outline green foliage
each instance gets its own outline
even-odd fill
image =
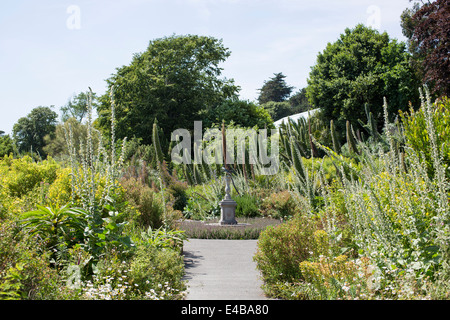
[[[291,106],[292,114],[294,114],[308,111],[314,109],[314,107],[310,104],[306,95],[306,88],[302,88],[297,92],[292,95],[289,99],[289,102]]]
[[[332,139],[333,145],[333,150],[338,154],[340,153],[341,149],[341,145],[339,141],[333,120],[330,120],[330,127]]]
[[[270,101],[279,102],[285,101],[291,93],[293,87],[287,85],[284,79],[286,76],[281,73],[276,73],[278,74],[274,74],[274,77],[267,81],[265,81],[263,87],[259,89],[260,93],[258,100],[259,104],[263,104]]]
[[[0,172],[4,175],[2,178],[2,184],[5,192],[12,197],[21,197],[40,186],[40,183],[52,183],[56,178],[59,165],[51,158],[45,160],[40,163],[34,162],[30,156],[25,156],[21,158],[15,159],[11,157],[6,157],[1,161]]]
[[[307,95],[312,105],[322,110],[321,115],[327,123],[333,118],[337,131],[345,130],[345,124],[347,120],[354,126],[358,125],[358,119],[366,119],[364,107],[366,103],[374,116],[377,123],[382,124],[383,116],[382,106],[384,96],[390,103],[389,114],[396,114],[399,109],[405,109],[410,100],[414,103],[418,100],[416,79],[409,63],[409,57],[404,44],[390,39],[387,33],[381,34],[377,31],[358,24],[354,29],[347,29],[335,43],[329,43],[324,51],[318,55],[316,64],[312,69],[308,80]]]
[[[181,181],[175,180],[176,181],[172,181],[168,187],[168,191],[174,198],[174,202],[172,206],[174,210],[177,210],[182,211],[186,205],[187,203],[187,196],[186,192],[187,188],[188,188],[187,183]]]
[[[293,109],[291,105],[288,101],[277,102],[273,101],[269,101],[261,105],[270,115],[274,122],[275,121],[276,121],[283,118],[293,114],[296,113]]]
[[[352,127],[349,121],[346,121],[346,134],[349,152],[359,154],[359,150],[358,150],[354,132]]]
[[[262,106],[257,105],[254,103],[249,101],[234,99],[228,99],[211,108],[207,111],[203,120],[203,127],[212,127],[220,124],[224,121],[227,126],[231,124],[246,128],[251,127],[249,128],[257,127],[261,129],[266,127],[270,129],[273,127],[273,121],[270,113]]]
[[[44,244],[36,237],[28,233],[20,231],[14,222],[6,220],[1,220],[0,225],[0,300],[9,299],[57,299],[63,297],[63,289],[58,288],[60,278],[56,270],[50,267],[48,263],[49,252],[45,250]]]
[[[116,115],[117,122],[116,129],[117,138],[131,137],[135,136],[142,139],[143,144],[151,144],[152,138],[150,134],[154,118],[158,119],[158,126],[167,134],[178,128],[193,129],[193,124],[202,111],[219,104],[224,100],[233,96],[237,93],[238,89],[231,80],[220,79],[221,69],[218,65],[230,55],[230,51],[224,47],[221,40],[210,37],[192,35],[180,36],[174,36],[151,40],[146,51],[135,55],[129,65],[118,68],[116,73],[107,81],[109,86],[115,85]],[[98,123],[102,130],[109,132],[109,126],[111,115],[111,105],[107,93],[100,98]],[[163,147],[164,153],[168,149]]]
[[[168,248],[181,251],[183,247],[183,243],[187,238],[183,230],[173,230],[162,227],[155,229],[148,227],[147,231],[141,232],[141,237],[138,241],[146,245],[149,245],[155,248],[160,249]]]
[[[296,213],[297,208],[293,199],[289,191],[284,189],[283,191],[271,193],[267,197],[262,199],[261,208],[260,208],[262,216],[270,217],[276,219],[282,219],[286,220],[292,218]]]
[[[248,194],[243,194],[241,195],[233,198],[233,200],[235,200],[237,204],[236,211],[235,210],[236,217],[255,217],[260,215],[259,208],[259,202],[258,198],[252,195]]]
[[[287,163],[288,166],[295,162],[294,155],[309,158],[312,156],[318,157],[323,155],[321,151],[317,149],[312,141],[312,138],[320,142],[325,145],[331,145],[331,133],[320,117],[316,115],[311,115],[308,119],[300,118],[296,121],[288,119],[287,123],[282,123],[279,129],[281,147],[280,154]],[[292,150],[297,150],[295,155]],[[290,147],[292,143],[294,147]]]
[[[81,123],[83,119],[88,113],[89,95],[84,92],[80,92],[79,94],[75,95],[68,100],[67,104],[60,108],[61,112],[61,118],[64,123],[69,119],[72,118],[76,119],[77,122]],[[95,93],[92,93],[92,105],[95,109],[97,106],[97,97]]]
[[[187,190],[186,194],[188,199],[185,207],[183,210],[183,214],[186,218],[204,221],[210,219],[220,216],[220,207],[219,202],[224,198],[224,187],[223,182],[218,183],[216,180],[212,180],[202,185],[194,186]]]
[[[17,153],[17,151],[14,142],[9,135],[1,135],[0,133],[0,156],[1,158],[5,156],[6,155]]]
[[[73,287],[77,289],[78,293],[77,298],[91,300],[168,300],[181,299],[186,288],[184,281],[182,280],[183,272],[183,260],[179,253],[170,249],[158,249],[149,245],[139,245],[134,252],[132,256],[128,256],[125,261],[116,251],[110,251],[98,262],[96,270],[98,271],[92,277],[92,279],[82,280],[75,282]]]
[[[299,263],[307,259],[311,256],[311,251],[315,250],[313,243],[313,235],[317,226],[313,220],[301,215],[296,215],[293,219],[286,222],[275,227],[270,226],[264,231],[260,235],[257,252],[254,257],[258,268],[261,272],[265,282],[270,284],[280,281],[290,281],[301,278],[302,274],[298,267]]]
[[[67,142],[69,132],[70,132],[72,141],[72,145],[75,149],[75,153],[79,153],[82,146],[87,140],[88,128],[88,124],[83,124],[79,122],[74,118],[69,118],[63,123],[57,124],[54,134],[49,134],[44,137],[44,140],[46,144],[43,150],[49,155],[56,159],[63,159],[68,157],[70,153]],[[97,148],[99,143],[99,135],[94,135],[92,136],[94,148]]]
[[[41,239],[49,242],[49,246],[53,246],[62,238],[69,243],[75,243],[81,239],[86,226],[84,212],[75,209],[68,206],[64,206],[60,208],[48,207],[37,205],[37,210],[35,210],[23,213],[20,218],[23,229],[24,228],[33,234],[39,235]]]
[[[434,172],[431,148],[431,144],[425,116],[426,111],[423,105],[419,110],[414,111],[411,107],[409,113],[404,112],[400,112],[406,140],[409,146],[411,146],[418,155],[420,160],[425,163],[430,177],[434,176]],[[443,163],[448,168],[450,165],[450,99],[445,97],[433,104],[431,111],[433,124],[436,132],[436,143],[439,148]],[[448,170],[446,171],[447,178],[450,178]]]
[[[121,185],[125,191],[125,198],[131,206],[135,207],[138,210],[137,217],[134,218],[140,226],[158,228],[162,226],[163,222],[164,209],[164,205],[161,200],[156,196],[154,191],[148,186],[139,181],[134,178],[130,178],[128,179],[121,179]]]
[[[43,149],[45,145],[44,137],[49,134],[53,134],[56,127],[56,120],[58,116],[50,107],[44,107],[40,106],[35,108],[25,117],[20,118],[13,127],[13,135],[20,152],[36,152],[43,157],[47,156]]]
[[[157,165],[160,166],[163,164],[164,158],[163,153],[162,151],[159,137],[157,120],[155,118],[155,121],[153,125],[152,136],[152,144],[155,150]]]
[[[139,246],[130,264],[130,276],[133,282],[137,284],[140,292],[148,299],[152,296],[159,296],[163,299],[181,299],[182,293],[186,288],[185,284],[182,280],[184,273],[184,266],[183,257],[173,250],[161,250],[149,245],[150,246]]]

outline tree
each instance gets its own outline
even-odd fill
[[[74,118],[81,123],[83,119],[86,115],[88,111],[87,105],[88,103],[88,95],[84,92],[79,93],[79,94],[72,97],[68,100],[67,104],[60,108],[61,112],[61,118],[62,122],[66,122],[70,118]],[[98,103],[96,102],[97,98],[96,94],[92,92],[92,107],[95,108],[98,106]]]
[[[71,117],[64,122],[57,125],[54,132],[51,133],[44,136],[45,148],[44,146],[43,150],[45,154],[49,155],[53,158],[60,158],[66,155],[68,156],[69,154],[67,139],[71,135],[73,146],[75,149],[77,155],[80,151],[80,146],[87,141],[87,135],[88,131],[87,124],[83,124],[78,121],[78,119]],[[93,134],[92,139],[94,147],[94,150],[97,150],[99,140],[97,134]]]
[[[333,119],[337,130],[343,133],[348,119],[356,130],[360,127],[357,119],[366,120],[365,103],[373,114],[380,130],[383,124],[383,97],[387,98],[389,115],[396,115],[399,109],[407,110],[410,100],[414,106],[418,98],[418,83],[409,63],[409,56],[404,43],[391,40],[386,32],[381,34],[377,31],[360,24],[353,29],[347,28],[337,41],[333,43],[329,43],[324,51],[318,55],[316,65],[312,67],[308,80],[307,95],[310,102],[314,107],[321,109],[321,118],[328,123]]]
[[[224,47],[221,40],[210,37],[188,35],[167,37],[150,41],[147,51],[135,55],[130,65],[118,68],[116,74],[107,80],[108,86],[113,86],[116,124],[116,137],[142,138],[142,144],[151,144],[152,129],[154,118],[158,119],[158,126],[167,134],[178,128],[193,129],[195,120],[201,120],[201,113],[229,98],[235,96],[239,89],[231,80],[219,78],[223,69],[218,66],[230,55],[230,51]],[[111,126],[111,100],[108,92],[100,98],[98,124],[101,129],[108,132]]]
[[[1,158],[12,153],[15,153],[15,147],[13,139],[8,135],[3,135],[4,133],[5,132],[1,133],[0,134],[0,158]]]
[[[273,122],[269,113],[261,106],[249,101],[236,99],[228,99],[210,110],[205,116],[203,123],[204,128],[221,125],[224,120],[226,125],[232,123],[241,127],[254,127],[256,126],[261,129],[266,127],[269,128],[273,127]]]
[[[58,116],[55,112],[50,109],[54,106],[48,107],[39,106],[35,108],[25,117],[20,118],[13,127],[13,136],[17,144],[19,152],[28,152],[32,151],[38,153],[45,158],[46,154],[43,149],[45,145],[44,137],[48,134],[53,134],[56,127],[56,120]]]
[[[290,95],[293,89],[293,87],[287,85],[285,81],[286,76],[281,73],[277,73],[269,80],[264,82],[263,88],[259,89],[260,93],[258,100],[259,104],[263,104],[270,101],[278,102],[282,102],[286,100]]]
[[[310,104],[306,95],[306,88],[303,88],[294,94],[289,98],[289,102],[294,112],[293,114],[307,111],[313,109],[313,106]]]
[[[295,114],[295,112],[292,107],[290,103],[288,101],[278,102],[270,101],[261,105],[269,114],[273,120],[274,121],[276,121],[280,119],[290,115]]]
[[[420,8],[416,5],[410,20],[406,19],[402,26],[405,31],[407,38],[409,35],[412,50],[417,52],[416,56],[423,67],[423,81],[428,84],[433,93],[440,95],[445,95],[450,96],[450,4],[450,0],[438,0],[426,3]]]

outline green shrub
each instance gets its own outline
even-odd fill
[[[187,239],[184,231],[180,230],[173,230],[165,228],[152,229],[150,226],[146,231],[141,232],[141,236],[139,240],[146,245],[149,245],[158,249],[165,249],[169,248],[177,250],[181,252],[183,247],[183,241]]]
[[[254,257],[258,268],[261,272],[265,282],[269,284],[281,281],[292,281],[303,277],[299,268],[300,262],[310,258],[315,250],[313,241],[317,223],[313,220],[304,216],[298,215],[292,219],[275,227],[270,226],[260,234],[257,252]]]
[[[129,275],[139,290],[141,297],[149,299],[157,297],[164,299],[180,299],[183,292],[186,288],[185,284],[182,279],[184,272],[184,266],[183,257],[176,251],[169,249],[158,249],[152,246],[138,246],[130,265],[130,271]]]
[[[182,211],[186,205],[187,204],[187,200],[186,189],[188,188],[187,183],[182,182],[174,179],[173,178],[168,187],[168,189],[169,193],[173,195],[174,199],[174,202],[172,206],[174,210],[177,210]]]
[[[217,182],[216,180],[212,180],[202,185],[198,185],[192,186],[186,190],[187,204],[183,210],[183,214],[187,219],[204,220],[208,220],[220,216],[220,207],[219,202],[223,199],[224,193],[224,188],[222,182]]]
[[[243,194],[240,196],[234,197],[235,202],[236,200],[237,205],[235,213],[236,217],[255,217],[259,215],[259,203],[258,199],[254,196],[247,194]]]
[[[163,224],[164,212],[164,204],[155,196],[155,192],[148,186],[133,178],[129,178],[127,179],[121,179],[121,185],[125,191],[125,197],[129,204],[138,210],[138,215],[136,218],[138,225],[145,227],[159,228]]]
[[[36,237],[28,233],[19,231],[15,223],[11,221],[1,221],[0,226],[0,299],[59,299],[62,292],[59,287],[61,278],[59,276],[56,269],[50,268],[49,264],[50,252],[47,251],[43,243]]]
[[[1,162],[0,171],[2,174],[2,181],[7,193],[12,197],[20,198],[40,185],[41,182],[52,184],[56,178],[59,165],[51,158],[48,159],[39,163],[34,162],[32,158],[28,156],[16,159],[12,159],[14,158],[6,156]]]
[[[80,241],[83,236],[84,229],[87,226],[86,219],[83,212],[72,209],[70,206],[56,207],[51,206],[45,207],[37,205],[37,210],[26,212],[21,215],[21,224],[23,228],[32,234],[36,234],[47,242],[49,246],[53,246],[62,238],[67,242],[73,242]]]
[[[288,219],[296,214],[297,207],[291,196],[290,192],[287,190],[278,192],[272,193],[262,200],[261,207],[261,211],[262,215],[276,219]]]
[[[425,163],[430,177],[434,176],[434,168],[433,164],[430,139],[426,121],[426,114],[425,105],[422,105],[420,109],[416,111],[411,107],[409,113],[404,112],[400,112],[404,128],[404,135],[407,143],[419,156],[420,160]],[[444,97],[431,106],[432,119],[436,134],[436,143],[442,156],[443,163],[447,168],[450,164],[450,98]],[[449,172],[447,169],[447,178],[450,178]]]

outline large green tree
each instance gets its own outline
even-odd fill
[[[53,134],[55,130],[58,116],[50,107],[39,106],[35,108],[25,117],[20,118],[13,126],[13,136],[17,144],[18,150],[20,152],[29,152],[31,151],[39,153],[43,157],[47,156],[43,149],[46,143],[44,140],[45,135]]]
[[[113,86],[116,124],[116,137],[141,138],[143,144],[151,144],[151,136],[154,119],[158,120],[159,126],[166,135],[178,128],[193,129],[195,120],[201,120],[201,116],[210,108],[219,104],[226,99],[235,96],[239,89],[232,80],[221,77],[222,68],[218,65],[230,55],[230,51],[222,45],[222,41],[211,37],[193,35],[179,36],[175,35],[150,41],[148,48],[145,52],[134,55],[130,65],[121,67],[107,81],[109,87]],[[111,122],[111,104],[109,92],[98,99],[101,101],[98,107],[98,125],[106,131],[110,130]]]
[[[0,131],[0,158],[5,157],[3,156],[8,155],[15,152],[15,147],[13,139],[8,135],[4,135],[4,131]]]
[[[236,99],[228,99],[210,110],[205,116],[203,122],[204,127],[220,126],[223,120],[227,126],[232,122],[236,125],[247,128],[256,126],[261,129],[266,128],[273,128],[273,121],[268,111],[262,107],[252,102],[235,98]]]
[[[67,104],[60,108],[61,114],[61,119],[64,123],[70,118],[74,118],[81,123],[83,119],[87,116],[88,110],[88,94],[84,92],[80,92],[79,94],[73,96],[68,100]],[[91,100],[92,98],[91,104],[94,109],[98,106],[97,97],[95,93],[92,93]]]
[[[266,81],[265,81],[263,86],[259,89],[260,93],[258,100],[259,104],[263,104],[271,101],[276,102],[282,102],[286,100],[290,95],[293,89],[293,87],[287,85],[285,79],[287,77],[280,72],[273,75],[275,76]]]
[[[380,128],[383,124],[383,97],[386,97],[389,106],[388,110],[391,115],[397,115],[399,109],[405,110],[409,108],[410,101],[415,105],[418,98],[418,82],[409,63],[409,54],[404,43],[390,38],[386,32],[382,33],[361,24],[352,29],[347,28],[337,41],[333,43],[329,43],[324,51],[318,54],[317,61],[310,72],[307,89],[307,96],[313,106],[321,109],[321,116],[328,122],[333,119],[338,130],[345,131],[345,123],[348,119],[356,128],[358,124],[358,118],[366,122],[365,104],[373,114]]]

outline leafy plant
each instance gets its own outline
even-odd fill
[[[270,284],[280,281],[291,281],[297,279],[302,278],[302,274],[299,268],[299,263],[310,258],[315,250],[313,243],[314,232],[317,226],[313,220],[301,215],[297,215],[292,219],[275,227],[270,226],[260,234],[257,252],[254,257],[258,270],[260,270],[266,283]]]
[[[26,212],[21,215],[21,222],[22,226],[33,234],[38,234],[43,239],[48,240],[53,246],[57,242],[59,237],[63,238],[68,242],[73,243],[81,240],[86,224],[86,217],[83,211],[73,208],[68,205],[61,207],[52,207],[54,206],[44,207],[37,204],[37,210]]]
[[[238,217],[255,217],[260,215],[259,208],[259,203],[258,198],[249,194],[242,194],[241,196],[235,197],[234,198],[237,204],[235,213],[237,218]]]
[[[187,240],[187,238],[184,231],[180,230],[174,230],[161,227],[157,229],[152,229],[150,226],[146,231],[141,233],[141,240],[144,244],[149,245],[158,249],[168,248],[182,251],[184,240]]]
[[[275,219],[288,219],[295,215],[297,209],[294,201],[289,191],[287,190],[276,192],[277,193],[272,193],[262,200],[261,207],[260,209],[263,216],[267,216],[271,217]]]

